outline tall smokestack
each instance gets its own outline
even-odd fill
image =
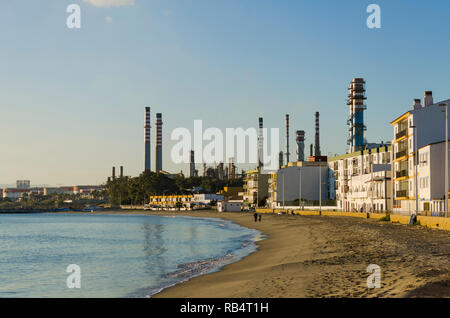
[[[312,158],[313,154],[313,144],[310,144],[310,155]]]
[[[347,104],[349,108],[350,117],[347,122],[349,126],[349,137],[347,142],[350,146],[351,152],[359,151],[365,148],[366,142],[364,136],[364,131],[366,130],[366,126],[364,124],[364,111],[366,108],[365,102],[366,98],[365,93],[365,82],[363,78],[354,78],[351,83],[348,89],[349,92]]]
[[[123,166],[120,166],[120,178],[123,178]]]
[[[162,123],[163,125],[162,118],[162,114],[157,112],[156,117],[156,155],[155,166],[155,170],[158,174],[162,169]]]
[[[195,175],[195,157],[194,152],[195,151],[191,150],[190,155],[190,177],[194,177]]]
[[[150,113],[150,107],[145,107],[145,127],[144,125],[145,131],[145,171],[151,171],[151,147],[150,149],[151,144],[151,140],[150,136],[151,134]]]
[[[316,112],[315,115],[315,149],[314,156],[318,157],[321,156],[320,145],[319,125],[319,112]]]
[[[114,181],[115,177],[115,167],[112,167],[112,178]]]
[[[286,114],[286,164],[288,164],[290,162],[289,157],[290,156],[289,149],[289,114]]]
[[[263,118],[261,117],[259,117],[258,124],[258,169],[261,170],[263,169]]]
[[[304,143],[305,137],[304,139],[305,133],[306,132],[302,130],[298,130],[296,133],[297,152],[297,161],[304,161],[305,156],[304,155]]]
[[[234,178],[233,169],[234,171],[233,166],[233,157],[230,157],[229,160],[229,164],[228,168],[229,176],[227,176],[231,179],[233,179]]]

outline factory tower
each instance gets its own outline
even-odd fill
[[[304,155],[304,149],[305,131],[301,130],[297,130],[296,133],[297,152],[297,161],[304,161],[305,156]]]
[[[319,157],[321,156],[320,143],[320,139],[319,120],[319,112],[316,112],[315,115],[315,142],[314,155],[315,157]]]
[[[162,123],[163,125],[162,118],[162,114],[157,112],[156,117],[156,151],[155,170],[158,174],[162,169]]]
[[[258,169],[261,170],[263,169],[263,126],[263,118],[261,117],[259,117],[258,124]]]
[[[151,169],[151,152],[150,148],[151,144],[151,140],[150,136],[151,132],[150,117],[150,107],[145,107],[145,127],[144,125],[145,131],[145,171],[150,171]]]
[[[286,133],[286,155],[285,153],[286,159],[286,166],[290,161],[289,155],[290,157],[289,148],[289,114],[286,114]]]
[[[349,106],[349,110],[350,116],[347,122],[349,126],[349,136],[347,144],[350,145],[350,152],[355,152],[364,149],[366,142],[364,136],[364,131],[366,130],[366,126],[364,124],[364,110],[367,108],[363,101],[366,99],[365,92],[365,82],[363,78],[354,78],[351,83],[348,89],[349,92],[348,96],[347,105]]]

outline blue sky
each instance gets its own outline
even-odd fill
[[[17,179],[30,179],[33,184],[65,185],[102,183],[110,173],[111,166],[124,165],[126,175],[138,175],[144,166],[144,106],[151,106],[153,127],[155,112],[163,112],[164,170],[187,172],[187,165],[175,165],[170,160],[170,132],[177,127],[193,128],[194,119],[202,119],[205,127],[256,127],[258,117],[264,117],[265,127],[280,127],[284,133],[284,114],[291,115],[291,149],[295,149],[295,129],[306,130],[306,144],[313,143],[314,111],[321,112],[321,148],[324,155],[346,152],[348,109],[345,102],[348,84],[353,77],[365,77],[367,84],[366,137],[370,143],[391,140],[393,134],[388,122],[412,107],[413,98],[422,98],[424,90],[432,90],[436,101],[449,98],[450,32],[448,21],[450,2],[444,0],[431,2],[406,0],[387,1],[215,0],[134,0],[134,5],[107,7],[97,6],[82,0],[11,0],[0,3],[0,33],[2,44],[0,52],[0,132],[2,136],[0,184],[12,184]],[[81,6],[82,29],[72,31],[66,27],[66,8],[71,2]],[[381,6],[382,29],[368,29],[366,8],[371,2]],[[152,144],[152,166],[154,162],[154,138]]]

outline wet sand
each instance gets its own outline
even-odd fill
[[[450,297],[450,231],[430,229],[418,226],[408,226],[375,220],[333,216],[299,216],[262,214],[262,222],[254,222],[252,213],[183,212],[177,213],[163,212],[164,216],[178,214],[202,217],[220,217],[263,232],[268,238],[258,243],[258,251],[236,263],[225,266],[221,271],[197,277],[178,285],[164,290],[153,297],[222,297],[226,298],[241,297],[418,297]],[[369,289],[367,285],[367,278],[370,274],[366,271],[368,264],[377,264],[381,269],[381,288]]]

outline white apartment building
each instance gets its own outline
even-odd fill
[[[391,147],[388,145],[377,145],[378,147],[371,148],[330,158],[328,160],[328,166],[330,170],[329,178],[330,188],[330,198],[336,200],[337,208],[343,211],[350,212],[354,211],[375,212],[382,212],[391,210]]]
[[[417,167],[418,203],[418,212],[422,214],[440,216],[445,209],[444,203],[445,199],[445,141],[434,143],[419,148],[418,153],[419,162]]]
[[[412,109],[403,114],[390,123],[394,129],[393,152],[394,199],[393,208],[394,213],[405,214],[415,213],[417,202],[419,211],[432,211],[436,212],[443,211],[445,193],[444,188],[444,171],[445,151],[439,152],[439,144],[445,140],[445,108],[439,104],[449,104],[450,100],[434,103],[432,92],[425,92],[423,107],[420,99],[415,99]],[[416,166],[415,159],[416,149],[419,149],[418,154],[419,159],[416,173]],[[416,191],[416,181],[418,186]]]

